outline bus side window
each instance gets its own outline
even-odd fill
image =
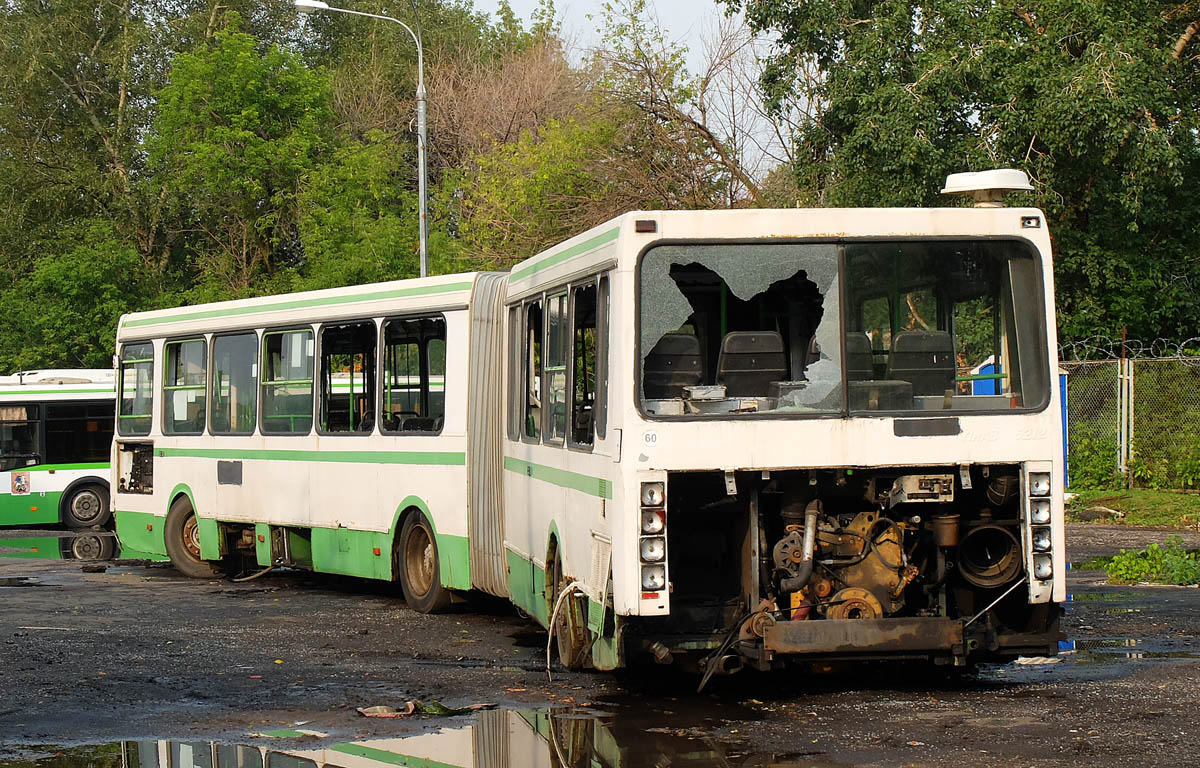
[[[445,413],[446,341],[446,327],[444,319],[428,317],[387,321],[384,325],[384,378],[382,431],[386,433],[418,433],[435,434],[441,431]]]
[[[113,429],[113,416],[111,404],[91,402],[87,403],[51,403],[46,405],[46,464],[60,464],[108,462]]]
[[[522,368],[524,375],[524,435],[535,440],[541,437],[542,338],[543,328],[541,299],[526,304],[525,311],[523,341],[524,351]]]
[[[573,343],[571,389],[571,415],[570,438],[572,445],[589,448],[594,444],[597,385],[597,319],[596,286],[594,282],[589,284],[573,286],[571,301]]]
[[[509,440],[519,440],[522,430],[522,369],[521,365],[522,357],[521,343],[523,332],[521,320],[521,306],[513,306],[508,309],[508,365],[509,377],[507,382],[508,426],[507,431]]]
[[[263,434],[306,434],[310,432],[313,420],[313,335],[311,329],[268,332],[263,334],[263,344],[261,386],[262,410],[260,430]]]
[[[165,347],[166,363],[163,391],[164,395],[163,430],[165,434],[191,435],[203,433],[205,425],[205,407],[207,379],[206,370],[206,342],[202,339],[168,343]]]
[[[150,342],[124,345],[120,357],[119,386],[118,431],[122,436],[142,436],[150,434],[153,390],[154,349]]]
[[[20,404],[16,405],[0,405],[0,473],[42,463],[40,439],[41,428],[40,417],[40,406],[36,404]]]
[[[610,296],[609,278],[603,275],[598,282],[596,357],[596,367],[595,371],[596,381],[594,412],[595,434],[601,439],[605,438],[606,431],[608,396],[609,336]]]
[[[257,337],[254,332],[214,337],[213,342],[213,366],[212,399],[210,432],[214,434],[250,434],[254,430],[257,401],[256,371]]]
[[[376,329],[374,323],[369,321],[336,326],[325,326],[321,331],[321,369],[320,425],[323,431],[334,433],[371,433],[375,423],[376,382]]]
[[[567,377],[571,343],[567,312],[567,294],[564,292],[547,297],[546,314],[547,335],[545,365],[547,421],[544,442],[560,444],[567,433],[568,408],[567,397]]]

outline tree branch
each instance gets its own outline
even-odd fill
[[[1200,21],[1193,21],[1185,30],[1173,47],[1172,54],[1172,58],[1178,60],[1181,56],[1184,50],[1192,39],[1200,30]]]

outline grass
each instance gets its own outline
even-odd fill
[[[1120,512],[1122,516],[1096,521],[1135,526],[1150,526],[1194,530],[1200,527],[1200,493],[1138,489],[1118,491],[1080,491],[1067,504],[1067,519],[1074,522],[1088,521],[1084,516],[1086,511],[1094,507],[1104,507]]]

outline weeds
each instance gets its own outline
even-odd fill
[[[1103,566],[1111,583],[1128,583],[1146,582],[1184,586],[1200,584],[1200,562],[1197,558],[1197,552],[1184,549],[1180,537],[1172,535],[1161,548],[1156,542],[1145,549],[1131,551],[1123,550]]]

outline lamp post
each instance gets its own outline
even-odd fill
[[[426,93],[423,77],[423,51],[420,35],[403,22],[392,17],[350,10],[331,6],[320,0],[294,0],[295,7],[302,13],[310,14],[321,11],[335,12],[394,22],[404,28],[413,39],[417,49],[418,61],[418,75],[416,91],[418,139],[419,231],[420,277],[428,277],[428,244],[427,221],[428,210],[427,191],[427,167],[426,148],[427,140]]]

